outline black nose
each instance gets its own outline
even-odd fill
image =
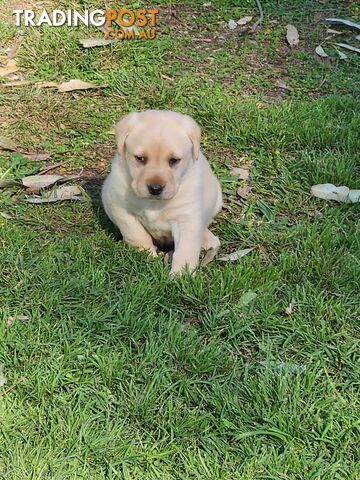
[[[150,184],[148,185],[147,185],[149,192],[152,195],[160,195],[164,189],[164,186],[163,186],[159,184]]]

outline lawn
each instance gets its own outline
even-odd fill
[[[51,163],[62,163],[50,173],[86,175],[82,184],[92,201],[33,205],[25,202],[26,194],[17,186],[0,189],[0,381],[0,431],[0,479],[9,480],[70,479],[193,480],[358,480],[360,476],[360,420],[359,296],[360,251],[359,206],[325,201],[310,196],[311,185],[327,182],[359,189],[360,129],[360,55],[347,51],[347,60],[340,60],[334,42],[344,42],[359,46],[355,30],[340,26],[341,39],[326,32],[326,17],[360,18],[357,2],[263,0],[265,19],[257,33],[241,35],[228,27],[228,20],[258,14],[254,0],[171,1],[159,1],[159,27],[156,40],[120,42],[86,50],[79,43],[79,38],[100,36],[96,28],[27,28],[16,56],[19,79],[60,83],[75,78],[105,86],[101,89],[63,93],[33,83],[19,87],[2,87],[12,77],[0,77],[0,133],[15,141],[21,151],[47,151],[52,158],[39,163],[16,152],[0,151],[0,179],[20,179]],[[212,261],[195,275],[169,281],[169,270],[162,257],[154,259],[125,245],[102,211],[98,191],[114,150],[113,124],[125,113],[148,108],[172,109],[192,115],[202,127],[202,147],[223,184],[225,207],[212,226],[222,243],[220,255],[253,246],[251,253],[235,262]],[[10,11],[26,4],[0,1],[0,60],[5,61],[5,50],[20,38]],[[49,1],[27,3],[26,8],[81,8],[83,2]],[[291,49],[286,41],[286,24],[298,26],[300,45]],[[243,164],[249,165],[250,179],[240,181],[230,170]],[[321,43],[330,58],[320,59],[314,49]],[[239,187],[252,186],[246,199],[236,194]],[[88,8],[103,8],[98,2],[88,1]]]

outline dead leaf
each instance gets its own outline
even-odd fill
[[[337,50],[337,52],[341,60],[346,60],[348,58],[346,54],[340,50]]]
[[[79,187],[75,186],[62,186],[55,190],[49,195],[44,196],[40,197],[32,197],[26,198],[26,202],[31,203],[37,204],[48,203],[52,203],[60,201],[68,200],[87,201],[81,194],[82,192]]]
[[[245,16],[241,18],[236,22],[236,23],[241,26],[245,25],[250,22],[253,18],[252,16]]]
[[[11,215],[5,212],[0,212],[0,216],[1,216],[7,220],[11,219],[12,217]]]
[[[217,254],[218,250],[218,249],[211,248],[207,250],[205,255],[202,260],[200,264],[202,266],[204,266],[212,262],[215,258]]]
[[[328,33],[333,34],[341,34],[344,32],[339,31],[329,28],[325,31]]]
[[[360,41],[360,35],[357,35],[355,38],[355,39]]]
[[[2,135],[0,135],[0,149],[14,151],[18,150],[17,149],[17,147],[15,143],[10,139]]]
[[[218,260],[227,262],[228,261],[235,261],[243,257],[249,253],[255,248],[253,247],[245,249],[239,250],[219,258]]]
[[[168,76],[164,74],[160,74],[160,76],[164,79],[171,81],[175,80],[173,78]]]
[[[295,304],[295,299],[292,299],[289,305],[285,310],[285,312],[287,315],[291,315],[293,311]]]
[[[360,31],[360,24],[358,23],[353,22],[350,20],[343,19],[339,18],[327,18],[326,21],[331,23],[338,24],[342,24],[350,27],[359,29]]]
[[[103,85],[101,86],[75,79],[73,79],[68,82],[64,83],[63,83],[58,87],[58,91],[62,93],[78,90],[96,89],[105,87]]]
[[[16,55],[17,52],[23,41],[24,36],[19,36],[15,41],[12,46],[8,49],[7,55],[8,59],[13,59]]]
[[[288,42],[290,46],[295,46],[299,44],[299,35],[297,29],[294,25],[288,24],[287,27],[287,33],[286,37]]]
[[[239,179],[243,180],[247,180],[249,177],[249,169],[244,167],[233,167],[231,170],[231,174],[240,176],[239,177]]]
[[[228,23],[228,27],[231,29],[235,29],[237,27],[237,23],[232,19],[230,19]]]
[[[29,316],[22,314],[16,316],[9,316],[7,320],[7,325],[8,327],[12,326],[12,325],[15,321],[16,320],[25,321],[29,319]]]
[[[54,82],[37,81],[25,80],[18,80],[10,82],[0,84],[0,88],[3,87],[20,87],[29,85],[33,85],[42,88],[56,88],[58,87],[56,83]]]
[[[353,51],[357,53],[360,53],[360,48],[355,47],[344,43],[335,43],[335,45],[339,46],[346,49]]]
[[[51,154],[43,152],[44,153],[36,152],[34,153],[23,153],[22,155],[27,158],[31,160],[38,161],[44,161],[50,158],[51,156]]]
[[[244,187],[239,187],[237,190],[237,195],[240,197],[246,200],[251,192],[251,186],[246,186]]]
[[[293,90],[289,87],[287,85],[283,80],[278,80],[277,82],[277,86],[281,89],[288,91],[289,91]]]
[[[28,176],[23,178],[22,181],[23,185],[30,188],[41,189],[49,186],[64,178],[63,176],[57,175],[34,175],[32,176]]]
[[[317,54],[319,56],[323,58],[329,57],[329,56],[324,50],[322,46],[318,45],[315,50],[315,51]]]
[[[337,187],[332,184],[319,184],[311,187],[311,194],[316,197],[327,200],[334,200],[339,202],[350,203],[360,203],[360,190],[351,190],[345,186],[341,186]]]
[[[0,387],[4,386],[6,384],[7,380],[5,376],[3,374],[3,370],[4,366],[0,364]]]
[[[0,77],[8,75],[15,72],[19,70],[19,67],[17,67],[15,59],[9,59],[4,67],[0,67]]]
[[[105,46],[113,43],[117,40],[111,40],[103,38],[88,38],[86,39],[80,39],[79,41],[84,48],[89,48],[101,46]]]
[[[4,180],[0,179],[0,189],[3,188],[11,187],[21,185],[20,183],[14,180]]]

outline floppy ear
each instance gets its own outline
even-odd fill
[[[199,156],[200,146],[201,130],[199,126],[191,117],[185,115],[187,128],[187,133],[193,145],[193,156],[195,160],[197,160]]]
[[[133,112],[126,116],[121,119],[117,124],[115,128],[116,138],[116,142],[118,151],[121,157],[124,157],[125,152],[126,148],[125,147],[126,139],[136,122],[137,113]]]

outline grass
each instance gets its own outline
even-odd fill
[[[213,230],[222,238],[222,253],[253,246],[253,253],[232,264],[212,263],[194,276],[170,281],[163,259],[152,259],[122,243],[101,210],[97,180],[88,184],[94,202],[35,206],[23,203],[24,194],[15,188],[1,190],[0,211],[12,217],[0,219],[0,364],[8,383],[0,389],[0,478],[8,480],[73,479],[190,480],[271,480],[358,480],[360,471],[359,374],[359,205],[333,204],[309,196],[312,184],[329,182],[359,189],[359,57],[350,53],[347,62],[338,61],[330,40],[322,45],[335,58],[329,64],[318,61],[312,51],[324,40],[327,15],[360,18],[356,3],[264,1],[265,22],[258,34],[240,39],[225,26],[229,19],[255,13],[254,2],[212,1],[212,7],[204,7],[202,1],[174,2],[175,17],[170,15],[168,3],[162,2],[161,27],[157,40],[82,50],[77,38],[97,35],[96,31],[45,28],[27,31],[17,57],[24,78],[60,82],[74,78],[108,84],[106,89],[64,95],[31,85],[16,89],[0,89],[1,133],[12,138],[26,150],[51,151],[53,162],[64,162],[59,172],[104,173],[114,148],[113,122],[132,109],[167,108],[192,114],[203,128],[203,148],[223,183],[226,207],[214,223]],[[37,172],[41,166],[17,153],[0,152],[0,177],[17,178]],[[251,194],[245,202],[235,195],[242,183],[232,177],[230,170],[243,157],[250,165]],[[2,47],[10,46],[17,34],[3,1],[0,8]],[[292,52],[284,42],[285,24],[293,23],[299,27],[301,45]],[[293,89],[288,94],[275,85],[281,79]],[[354,45],[354,35],[346,30],[345,40]],[[60,2],[62,8],[75,8],[75,2]],[[293,300],[292,314],[284,312]]]

